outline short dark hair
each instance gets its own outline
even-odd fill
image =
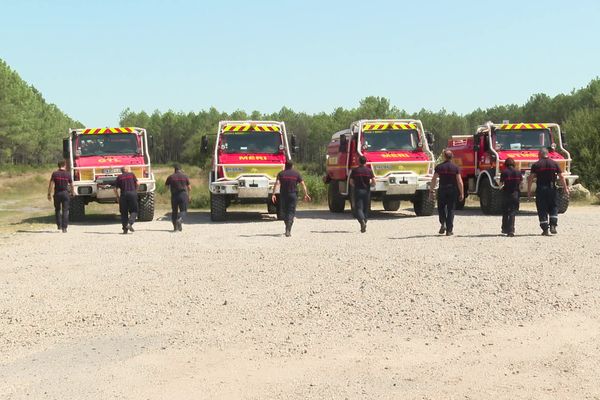
[[[510,157],[505,160],[505,166],[508,167],[514,167],[515,165],[515,160],[512,158]]]
[[[445,159],[447,160],[451,160],[453,158],[453,154],[451,150],[445,149],[443,153]]]
[[[360,165],[365,165],[367,161],[366,157],[364,156],[360,156],[358,160]]]
[[[289,161],[286,161],[285,165],[285,169],[291,169],[293,166],[293,162],[291,160],[287,160]]]
[[[181,165],[177,163],[173,164],[173,167],[175,171],[180,171],[181,169]]]
[[[61,160],[57,162],[57,166],[60,168],[62,168],[66,166],[66,164],[65,160]]]

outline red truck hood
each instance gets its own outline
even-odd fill
[[[386,163],[395,162],[404,162],[425,161],[429,161],[427,154],[423,152],[403,151],[384,151],[380,152],[364,152],[365,157],[367,158],[368,162],[388,162]]]
[[[421,175],[427,174],[429,170],[429,164],[426,162],[430,161],[426,153],[422,152],[404,151],[385,151],[383,152],[365,152],[365,156],[372,169],[375,176],[382,177],[395,172],[412,172]]]
[[[112,166],[135,165],[144,165],[145,163],[144,157],[141,155],[116,155],[112,156],[108,155],[104,155],[102,156],[81,156],[75,159],[75,165],[78,167],[107,167]]]
[[[498,151],[498,154],[501,160],[505,160],[510,157],[517,161],[537,161],[539,157],[538,156],[538,150],[506,150],[504,151]],[[549,158],[557,161],[560,160],[564,160],[564,157],[560,153],[555,151],[556,152],[549,152]]]
[[[227,179],[237,179],[245,175],[263,175],[268,177],[273,180],[281,170],[283,170],[286,159],[285,154],[221,154],[219,157],[219,175]]]
[[[219,154],[219,164],[230,164],[234,165],[245,164],[284,164],[286,160],[285,154]]]

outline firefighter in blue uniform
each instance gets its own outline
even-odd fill
[[[183,218],[184,218],[187,212],[187,208],[191,198],[190,196],[191,188],[190,182],[188,176],[184,174],[179,164],[174,164],[174,173],[167,177],[165,184],[165,186],[169,186],[171,193],[171,197],[172,213],[171,217],[174,229],[174,232],[182,231]]]
[[[73,188],[71,174],[66,171],[66,165],[65,161],[58,161],[58,170],[54,171],[51,176],[48,187],[48,192],[47,197],[50,202],[52,190],[54,187],[54,193],[53,197],[54,201],[55,214],[57,229],[62,230],[63,234],[67,232],[69,216],[69,208],[70,198],[73,194]]]
[[[366,232],[368,213],[370,206],[370,187],[375,184],[374,174],[370,168],[366,167],[366,157],[360,155],[359,160],[359,166],[351,170],[350,177],[350,184],[353,188],[355,216],[359,223],[360,227],[362,233]]]
[[[304,193],[304,201],[310,201],[311,199],[308,193],[306,185],[299,172],[293,169],[293,162],[290,160],[285,163],[285,169],[278,173],[274,187],[274,193],[279,187],[279,198],[280,204],[277,206],[281,207],[285,224],[285,236],[290,238],[296,210],[297,198],[297,185],[301,183]],[[272,202],[275,203],[277,199],[275,194],[272,194]]]
[[[501,183],[503,184],[502,189],[503,200],[501,232],[509,237],[513,237],[515,230],[515,219],[516,213],[519,208],[520,198],[520,185],[523,179],[520,171],[515,169],[515,163],[514,159],[509,157],[505,161],[505,168],[502,172],[500,178]]]
[[[531,198],[531,190],[533,179],[536,179],[536,205],[540,226],[542,230],[542,235],[547,236],[551,234],[557,234],[558,216],[558,204],[557,200],[558,194],[556,183],[557,178],[559,179],[565,194],[569,194],[569,188],[563,175],[559,165],[549,157],[549,153],[547,149],[543,149],[539,151],[539,160],[531,166],[531,171],[528,180],[528,197]]]
[[[129,232],[134,232],[133,223],[134,225],[138,212],[138,198],[137,194],[138,182],[136,176],[131,172],[131,168],[127,166],[121,167],[122,174],[117,177],[114,190],[119,204],[123,234],[127,234]]]
[[[456,165],[452,163],[453,153],[448,149],[443,152],[444,158],[444,162],[435,166],[435,172],[430,185],[430,197],[433,198],[435,187],[439,178],[439,185],[437,193],[437,205],[440,225],[439,234],[445,234],[452,237],[454,224],[454,212],[457,201],[462,201],[464,197],[464,189],[462,180],[459,169]]]

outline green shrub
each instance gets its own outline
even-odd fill
[[[210,196],[208,191],[206,187],[202,187],[199,191],[193,189],[192,194],[192,200],[190,204],[190,208],[203,209],[210,208]]]
[[[158,179],[157,177],[156,182],[156,193],[163,195],[167,193],[168,192],[168,188],[165,184],[165,180],[163,179]]]
[[[314,175],[304,173],[306,174],[302,174],[306,184],[307,188],[312,199],[314,204],[320,204],[326,202],[327,198],[327,187],[324,183],[321,176]]]

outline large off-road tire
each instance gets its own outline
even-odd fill
[[[562,214],[566,212],[569,206],[570,198],[568,194],[565,194],[562,188],[558,188],[557,198],[557,202],[558,214]]]
[[[75,222],[84,220],[85,216],[85,203],[83,197],[75,196],[70,199],[69,206],[69,220]]]
[[[343,195],[340,194],[339,189],[339,181],[331,180],[328,185],[328,205],[330,211],[336,213],[340,213],[344,212],[345,206],[346,201]]]
[[[224,221],[226,217],[227,201],[225,195],[214,194],[212,192],[210,195],[210,206],[211,204],[210,216],[212,221]]]
[[[277,204],[273,203],[271,199],[271,195],[269,195],[269,197],[267,201],[267,213],[270,214],[277,214]]]
[[[276,195],[276,202],[275,207],[276,205],[276,210],[277,220],[283,220],[284,218],[283,208],[281,203],[280,196],[281,195]]]
[[[466,202],[466,194],[461,202],[457,200],[455,209],[458,210],[463,210]]]
[[[138,215],[137,217],[138,221],[152,221],[154,217],[155,205],[155,193],[153,192],[138,197]]]
[[[415,199],[413,203],[414,207],[414,211],[417,216],[430,216],[433,214],[435,207],[435,201],[433,197],[430,197],[428,190],[419,190],[415,195]]]
[[[484,214],[491,215],[500,215],[502,212],[502,194],[501,190],[493,188],[490,183],[488,179],[484,177],[481,183],[481,187],[479,192],[480,204],[482,210]]]
[[[400,207],[401,201],[399,200],[394,200],[386,199],[384,198],[382,202],[383,203],[383,207],[385,211],[397,211]]]

